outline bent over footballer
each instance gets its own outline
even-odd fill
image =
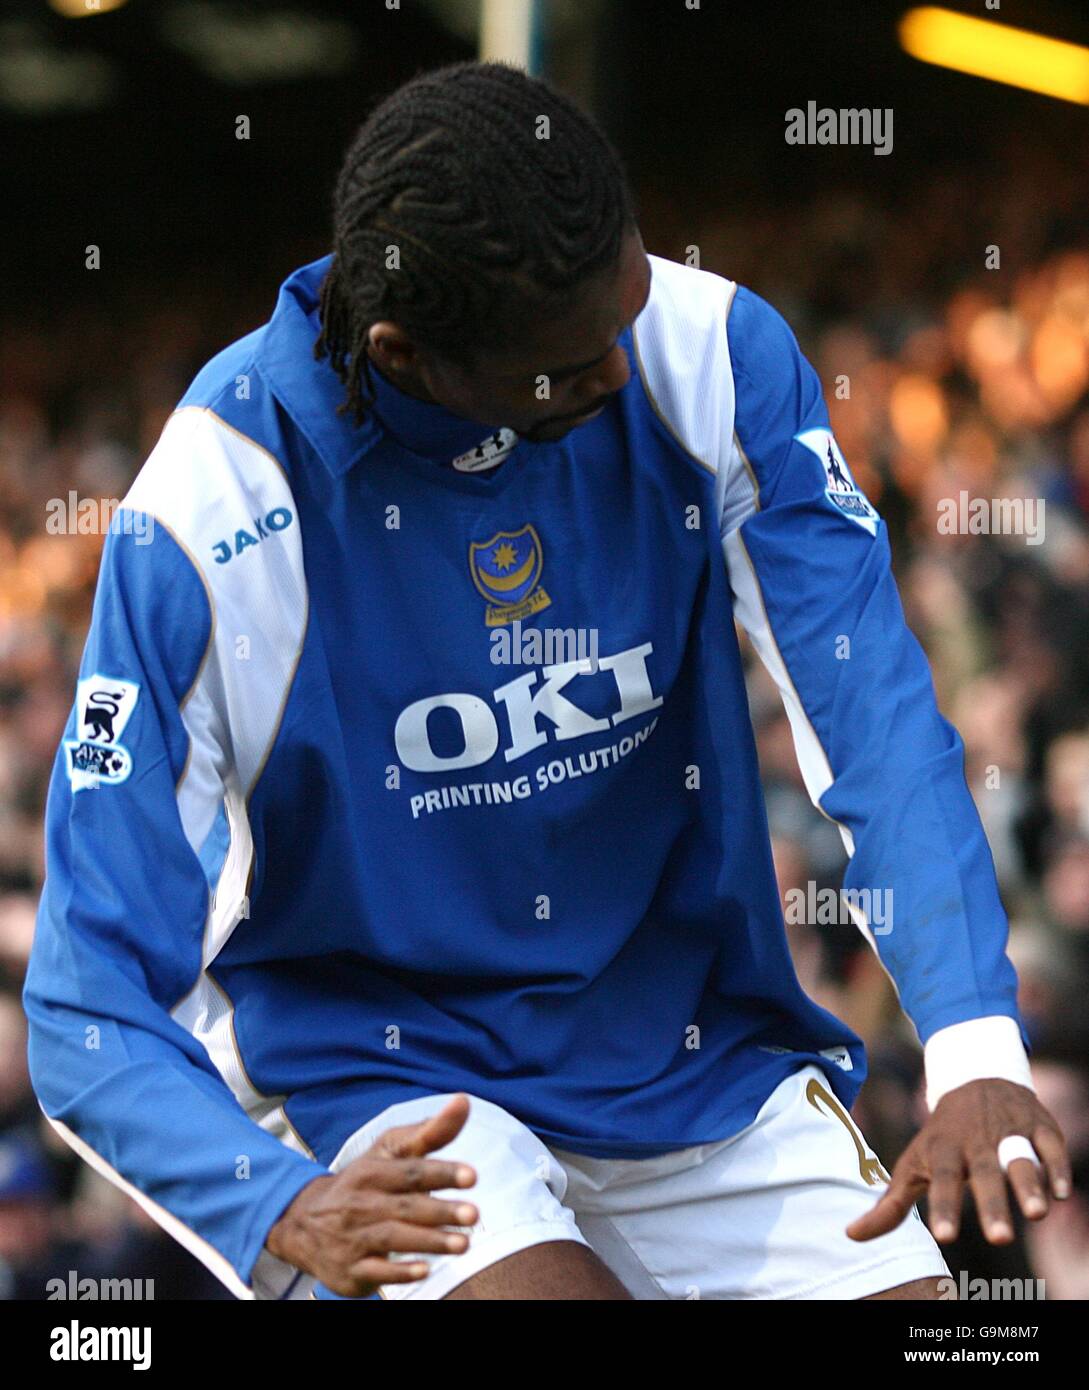
[[[551,87],[503,65],[468,63],[418,76],[375,109],[349,151],[336,188],[334,252],[288,277],[269,322],[219,353],[196,375],[126,497],[108,536],[75,701],[53,772],[47,815],[47,877],[26,990],[33,1081],[47,1117],[80,1156],[130,1194],[241,1297],[604,1299],[935,1298],[968,1181],[989,1241],[1012,1239],[1011,1198],[1032,1219],[1069,1190],[1064,1142],[1032,1090],[992,859],[964,779],[962,741],[938,712],[925,657],[903,621],[883,526],[832,437],[818,379],[779,313],[745,286],[645,253],[618,158],[596,125]],[[849,858],[844,887],[892,893],[894,929],[869,934],[924,1045],[929,1119],[889,1177],[848,1116],[867,1069],[860,1039],[803,993],[792,967],[777,893],[735,619],[780,685],[810,797],[839,826]],[[926,1192],[933,1237],[913,1205]]]

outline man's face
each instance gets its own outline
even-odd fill
[[[617,339],[643,309],[650,291],[650,264],[637,231],[627,236],[615,265],[586,281],[569,312],[550,322],[527,322],[521,342],[502,352],[480,350],[469,365],[460,365],[416,347],[394,323],[375,324],[371,329],[370,356],[386,376],[403,389],[441,404],[454,413],[497,428],[505,426],[532,442],[555,441],[602,410],[610,397],[626,385],[630,375],[627,358]]]

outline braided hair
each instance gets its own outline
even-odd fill
[[[342,165],[334,195],[334,257],[320,292],[321,333],[314,346],[315,358],[327,357],[348,391],[340,410],[360,424],[373,397],[366,347],[370,327],[382,318],[397,322],[419,345],[451,357],[472,359],[474,346],[500,349],[513,343],[533,312],[553,318],[570,305],[579,284],[616,262],[625,234],[636,224],[632,197],[616,152],[595,122],[550,85],[502,63],[461,62],[429,71],[399,88],[373,111],[358,133]]]

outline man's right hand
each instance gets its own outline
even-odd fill
[[[426,1121],[385,1131],[370,1149],[337,1173],[315,1179],[300,1191],[270,1232],[265,1247],[275,1256],[311,1274],[334,1293],[351,1298],[368,1296],[383,1284],[415,1282],[428,1275],[428,1263],[390,1260],[390,1252],[460,1254],[468,1248],[468,1235],[444,1228],[473,1226],[479,1215],[473,1203],[441,1200],[428,1195],[433,1190],[473,1186],[477,1175],[470,1166],[450,1161],[428,1160],[424,1156],[450,1143],[461,1130],[469,1114],[469,1097],[458,1094]]]

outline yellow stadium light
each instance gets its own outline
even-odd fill
[[[128,0],[49,0],[49,6],[60,15],[70,18],[80,18],[115,11],[123,6]]]
[[[931,6],[910,9],[899,21],[899,38],[904,51],[922,61],[1076,103],[1089,105],[1089,48],[1017,28]]]

